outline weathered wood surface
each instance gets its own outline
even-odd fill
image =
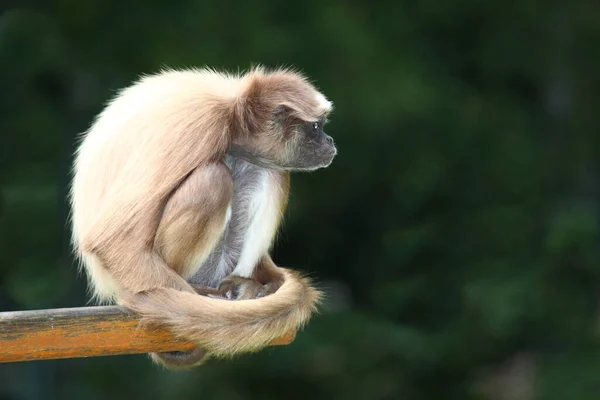
[[[52,359],[134,354],[170,351],[184,351],[194,349],[194,344],[176,338],[166,330],[140,327],[136,315],[121,306],[106,306],[102,307],[92,307],[6,312],[0,313],[0,363]],[[270,345],[287,345],[295,339],[295,330],[275,341]]]

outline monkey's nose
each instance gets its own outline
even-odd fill
[[[334,142],[333,138],[327,135],[325,137],[326,142],[331,145],[335,144],[334,143]]]

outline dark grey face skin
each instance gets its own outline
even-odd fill
[[[326,167],[330,165],[337,153],[337,150],[333,139],[323,131],[324,121],[317,121],[313,122],[306,122],[301,127],[303,134],[297,147],[295,159],[289,169],[298,170],[313,170]]]

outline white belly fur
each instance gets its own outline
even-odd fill
[[[261,257],[267,253],[272,243],[276,233],[281,211],[280,202],[281,200],[278,191],[277,183],[271,174],[267,171],[262,171],[258,188],[252,192],[251,197],[248,203],[248,210],[249,222],[244,237],[242,250],[236,266],[233,273],[243,277],[250,277]]]

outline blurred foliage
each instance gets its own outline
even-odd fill
[[[291,399],[597,399],[600,391],[600,342],[598,322],[600,300],[599,181],[600,3],[590,0],[570,2],[505,1],[306,1],[293,4],[237,0],[199,1],[32,0],[3,10],[0,22],[0,306],[6,310],[85,305],[85,280],[79,277],[69,253],[66,198],[75,134],[84,130],[115,90],[162,66],[180,67],[208,65],[237,71],[256,63],[294,66],[307,73],[337,106],[328,131],[339,143],[340,155],[328,170],[294,176],[291,201],[275,257],[280,264],[307,271],[330,293],[328,306],[291,345],[230,361],[216,361],[186,374],[161,371],[142,356],[67,360],[1,365],[1,399]]]

